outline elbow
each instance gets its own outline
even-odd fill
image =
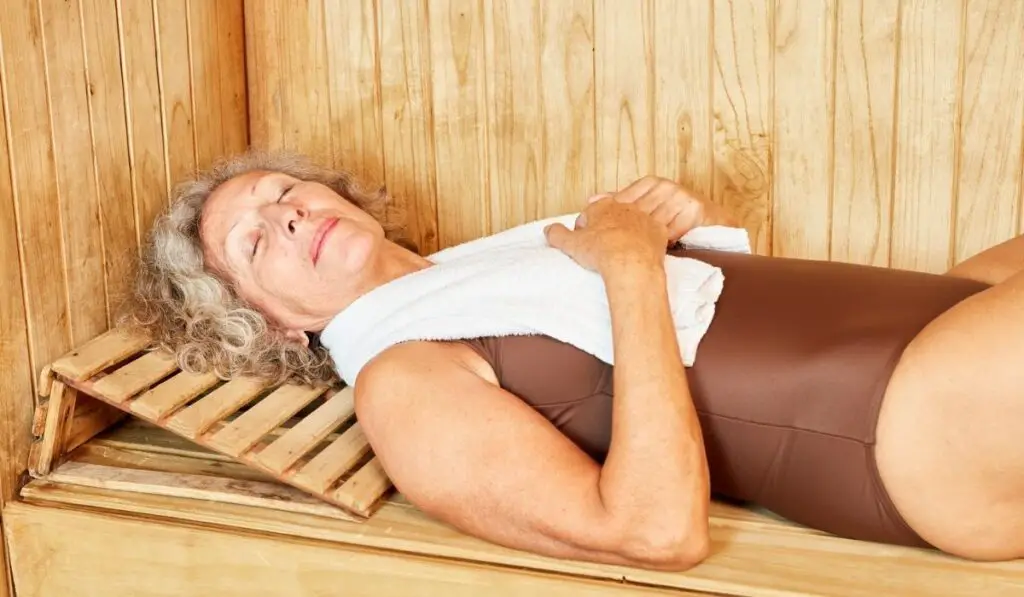
[[[660,527],[648,531],[630,541],[628,557],[639,566],[654,570],[680,572],[686,571],[703,562],[710,555],[710,539],[708,525],[706,521],[699,524],[687,525],[672,525],[672,528]]]

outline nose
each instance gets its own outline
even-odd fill
[[[266,219],[278,225],[286,236],[290,237],[294,237],[298,231],[301,222],[308,218],[308,213],[303,207],[292,204],[285,204],[276,203],[265,206],[265,215]]]

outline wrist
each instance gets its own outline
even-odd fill
[[[613,281],[622,281],[634,286],[650,283],[656,284],[660,281],[664,281],[665,276],[664,255],[647,255],[622,253],[604,260],[599,267],[599,272],[606,282]]]

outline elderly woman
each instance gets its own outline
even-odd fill
[[[728,220],[728,215],[666,179],[645,178],[588,204],[574,230],[557,224],[546,230],[548,243],[603,280],[613,327],[614,367],[551,337],[532,336],[403,342],[385,349],[362,370],[354,387],[357,413],[368,439],[397,488],[426,513],[487,541],[552,556],[663,569],[686,569],[709,553],[708,504],[711,493],[755,503],[808,526],[853,539],[934,548],[975,560],[1024,557],[1024,369],[1017,362],[1024,343],[1024,242],[1019,238],[992,248],[943,275],[707,250],[672,249],[722,269],[726,281],[696,364],[684,367],[671,325],[664,264],[666,249],[692,228]],[[186,368],[328,384],[338,380],[330,355],[316,340],[330,321],[372,290],[434,265],[406,244],[384,192],[362,190],[349,176],[288,156],[248,152],[179,187],[169,213],[152,228],[137,289],[136,323],[147,326]]]

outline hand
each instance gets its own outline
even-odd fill
[[[656,221],[666,227],[668,231],[669,243],[675,243],[693,228],[702,226],[721,225],[735,227],[740,224],[735,217],[720,206],[704,199],[674,182],[663,178],[648,176],[638,180],[617,193],[605,193],[590,197],[589,202],[610,198],[618,202],[635,204],[641,211],[652,216]]]
[[[668,232],[666,227],[639,209],[635,203],[621,202],[608,198],[592,202],[577,218],[575,230],[570,230],[561,224],[550,225],[545,230],[546,237],[550,245],[560,250],[584,267],[602,274],[613,264],[624,264],[663,265],[668,239]]]

